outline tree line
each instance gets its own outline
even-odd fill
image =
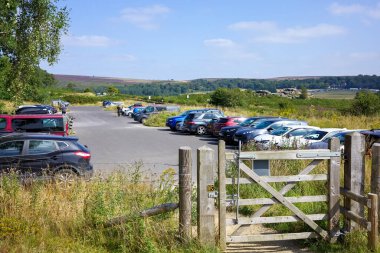
[[[236,88],[252,90],[266,90],[274,92],[278,89],[287,88],[291,88],[324,89],[330,88],[335,89],[348,89],[352,88],[363,89],[380,89],[380,76],[372,75],[359,75],[357,76],[341,76],[319,77],[300,79],[290,78],[281,80],[275,79],[200,79],[192,80],[186,83],[180,82],[163,82],[144,84],[136,84],[120,86],[115,86],[124,94],[154,96],[163,96],[185,94],[190,93],[214,91],[218,88],[227,88],[232,89]]]

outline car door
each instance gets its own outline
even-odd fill
[[[32,139],[27,142],[26,147],[27,145],[26,153],[23,159],[22,163],[22,167],[24,172],[32,173],[37,176],[42,176],[50,174],[54,169],[62,164],[62,156],[60,151],[55,140],[44,140]]]
[[[5,173],[9,172],[13,170],[16,172],[18,172],[20,168],[19,165],[20,158],[22,157],[24,148],[24,141],[22,140],[15,140],[13,141],[7,141],[0,143],[0,169],[1,173]]]

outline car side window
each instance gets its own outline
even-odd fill
[[[53,152],[57,150],[58,149],[56,144],[55,141],[45,140],[30,140],[29,142],[29,146],[28,153],[31,154],[43,154]]]
[[[204,115],[203,119],[212,119],[216,117],[212,114],[211,114],[208,113]]]
[[[14,156],[21,155],[23,149],[24,141],[8,141],[10,142],[1,143],[0,146],[0,156],[4,157],[9,156]]]
[[[6,119],[4,118],[0,118],[0,130],[2,130],[6,128]]]
[[[309,132],[305,129],[297,129],[289,133],[290,136],[302,136],[308,133]]]
[[[57,144],[60,150],[63,150],[69,147],[69,146],[66,142],[60,141],[58,142],[57,143]]]

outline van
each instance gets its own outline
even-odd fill
[[[15,132],[37,132],[48,133],[63,136],[67,136],[69,131],[69,118],[65,115],[52,115],[48,114],[34,115],[10,115],[0,114],[0,134],[10,133]]]

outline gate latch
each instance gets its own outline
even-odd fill
[[[208,192],[208,198],[217,198],[218,196],[218,192],[216,191],[212,191],[214,192]]]

